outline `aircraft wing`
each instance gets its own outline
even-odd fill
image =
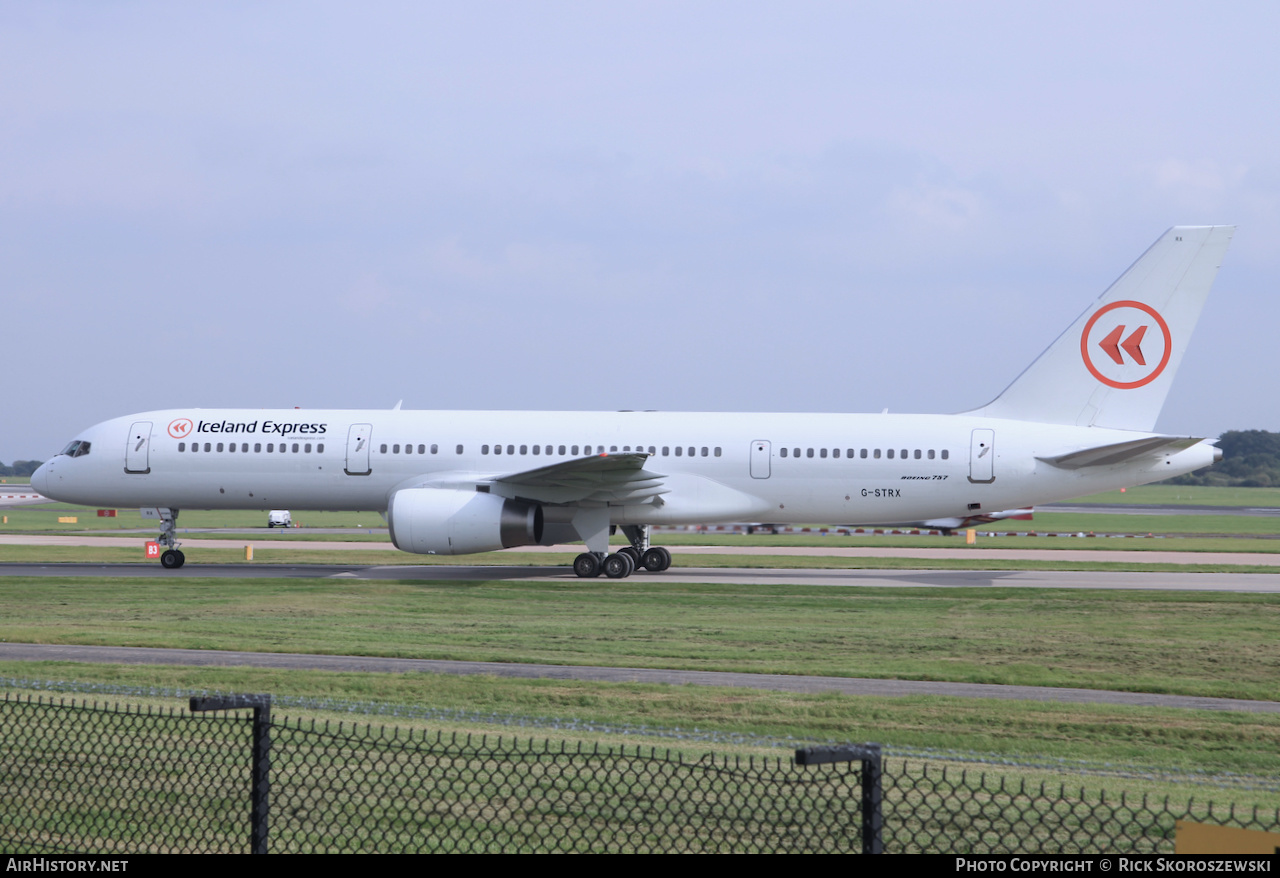
[[[1190,437],[1156,436],[1123,442],[1102,445],[1054,456],[1041,456],[1036,459],[1063,469],[1078,469],[1086,467],[1111,465],[1125,462],[1140,457],[1153,455],[1158,452],[1174,452],[1183,450],[1199,443],[1203,439]]]
[[[649,456],[645,453],[623,452],[573,459],[530,470],[509,473],[493,477],[491,481],[493,493],[550,503],[572,503],[584,501],[642,503],[669,491],[664,485],[665,475],[646,470],[644,466]]]

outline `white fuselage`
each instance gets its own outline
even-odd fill
[[[607,506],[613,524],[661,524],[765,521],[782,523],[899,524],[1013,509],[1166,478],[1211,464],[1216,450],[1204,443],[1119,464],[1068,469],[1039,460],[1154,434],[956,415],[610,412],[179,410],[146,412],[97,424],[76,437],[90,446],[87,454],[54,456],[33,476],[32,487],[50,498],[83,505],[224,509],[386,510],[395,491],[416,486],[507,492],[499,477],[603,453],[649,452],[645,470],[662,476],[664,492],[637,504],[622,498]]]

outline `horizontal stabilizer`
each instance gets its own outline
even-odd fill
[[[1152,436],[1140,439],[1103,445],[1049,457],[1036,457],[1041,461],[1063,469],[1078,469],[1086,467],[1113,465],[1160,452],[1177,452],[1193,446],[1204,440],[1199,438],[1166,436]]]

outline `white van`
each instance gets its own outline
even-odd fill
[[[270,510],[268,518],[268,528],[281,527],[291,527],[291,516],[289,510]]]

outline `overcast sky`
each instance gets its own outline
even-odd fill
[[[1237,223],[1240,227],[1157,427],[1206,437],[1241,428],[1280,430],[1276,377],[1280,326],[1280,3],[1118,3],[377,3],[0,2],[0,289],[6,374],[0,420],[0,460],[49,457],[86,425],[136,411],[188,407],[495,408],[950,412],[976,407],[992,398],[1171,224]]]

